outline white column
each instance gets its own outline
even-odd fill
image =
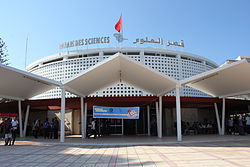
[[[25,121],[24,126],[24,132],[23,133],[24,137],[26,137],[26,133],[28,120],[30,108],[30,105],[28,105],[26,111]]]
[[[63,86],[61,89],[61,115],[60,113],[61,117],[61,121],[60,134],[60,142],[64,142],[65,140],[65,89]]]
[[[219,116],[218,111],[217,103],[214,103],[215,110],[217,122],[218,127],[217,125],[218,129],[219,136],[220,134],[221,136],[221,131],[220,120]]]
[[[85,103],[84,106],[84,117],[85,115],[84,120],[84,130],[85,134],[84,132],[84,138],[86,138],[87,133],[86,135],[87,131],[87,103]]]
[[[86,135],[85,134],[86,132],[84,126],[85,122],[84,117],[85,119],[84,106],[84,98],[82,97],[80,98],[81,102],[81,127],[82,139],[84,139]]]
[[[162,96],[159,96],[159,133],[158,137],[161,138],[162,138]]]
[[[150,136],[150,124],[151,126],[150,121],[150,107],[151,106],[147,105],[147,113],[148,119],[147,117],[148,128],[147,126],[148,132],[148,136]]]
[[[159,138],[159,109],[158,100],[156,103],[156,115],[157,129],[157,134]]]
[[[21,104],[21,100],[18,100],[18,104],[19,118],[19,125],[20,137],[23,137],[23,131],[22,128],[23,130],[22,121],[22,117]]]
[[[176,121],[177,125],[177,141],[182,141],[181,126],[181,113],[180,98],[180,86],[178,85],[176,85],[176,119],[177,123]]]
[[[224,135],[225,133],[225,98],[221,99],[223,100],[222,107],[222,127],[221,134]]]

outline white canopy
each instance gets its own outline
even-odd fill
[[[66,90],[72,93],[82,96],[87,96],[99,90],[103,89],[116,83],[123,82],[153,94],[156,95],[162,95],[166,93],[175,89],[176,85],[178,81],[165,75],[142,64],[138,62],[132,60],[124,56],[120,53],[118,53],[106,59],[85,71],[81,73],[69,80],[64,83]]]
[[[11,67],[0,64],[0,79],[1,77],[0,86],[0,97],[5,98],[20,100],[27,99],[40,94],[44,92],[54,88],[58,86],[61,86],[61,83],[56,81],[45,78],[31,73],[27,72]]]
[[[182,80],[181,83],[182,85],[186,85],[199,90],[216,97],[226,97],[238,95],[246,94],[250,93],[250,67],[249,63],[245,60],[240,60],[242,61],[235,62],[231,64],[225,65],[216,69],[205,72],[189,78]]]

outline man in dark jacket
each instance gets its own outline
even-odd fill
[[[12,133],[11,135],[12,127],[11,120],[9,117],[6,123],[4,128],[5,138],[5,146],[9,145],[10,146],[11,145]]]

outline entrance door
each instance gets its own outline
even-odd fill
[[[104,127],[104,134],[107,135],[123,135],[123,120],[121,119],[102,119]]]
[[[122,121],[123,123],[122,119],[110,119],[110,134],[113,135],[123,135],[123,130],[122,132],[123,126],[123,125]]]

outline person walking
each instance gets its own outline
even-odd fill
[[[92,120],[91,124],[91,128],[92,134],[90,135],[94,135],[94,138],[95,140],[97,135],[96,130],[96,124],[95,120]]]
[[[33,129],[33,134],[35,138],[38,138],[38,132],[40,124],[40,122],[41,121],[37,120],[34,122]]]
[[[16,139],[16,135],[18,127],[19,122],[18,121],[16,117],[15,116],[14,120],[11,121],[12,129],[12,145],[14,145]]]

